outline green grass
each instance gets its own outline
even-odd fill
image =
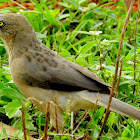
[[[95,4],[91,4],[87,6],[87,0],[63,0],[60,4],[64,8],[56,7],[56,0],[48,1],[43,0],[39,3],[35,0],[34,1],[35,7],[36,7],[34,11],[26,10],[22,10],[18,7],[13,7],[1,9],[0,13],[13,12],[17,12],[25,16],[29,21],[33,27],[39,39],[48,47],[56,52],[63,57],[69,60],[88,68],[106,82],[110,84],[112,83],[115,67],[116,59],[121,32],[127,12],[124,8],[124,2],[121,0],[117,5],[116,9],[112,11],[109,8],[105,9]],[[13,82],[10,75],[8,63],[8,55],[2,41],[0,39],[0,62],[1,66],[0,71],[0,117],[2,121],[19,129],[22,129],[21,116],[21,106],[20,101],[24,99],[26,110],[26,124],[27,130],[35,131],[39,132],[39,137],[43,136],[43,128],[45,124],[45,116],[40,112],[28,101],[24,98]],[[140,25],[138,25],[137,40],[137,55],[136,80],[133,80],[134,74],[133,66],[134,52],[134,35],[136,20],[136,13],[132,13],[127,28],[124,39],[121,55],[121,59],[123,59],[123,68],[118,95],[118,98],[123,98],[124,101],[134,106],[139,107],[140,97],[140,80],[139,82],[140,76],[140,50],[139,46],[140,38]],[[103,133],[102,138],[104,140],[112,139],[121,140],[136,140],[140,139],[140,123],[136,120],[129,118],[125,118],[118,114],[111,112]],[[104,107],[96,110],[93,116],[93,111],[89,111],[89,116],[86,120],[82,122],[75,135],[82,135],[86,133],[90,136],[96,138],[98,135],[105,116]],[[65,130],[70,127],[70,114],[65,113],[63,117],[66,117]],[[53,139],[60,140],[68,139],[70,138],[65,136],[61,137],[57,136]],[[4,130],[0,133],[0,137],[7,136],[6,132]],[[76,120],[84,113],[81,110],[77,115]],[[136,84],[136,91],[133,95],[133,85]],[[98,31],[103,31],[99,35]],[[71,130],[66,134],[71,134]],[[20,133],[16,135],[20,135]]]

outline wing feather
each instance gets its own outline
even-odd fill
[[[40,51],[40,54],[38,51],[38,53],[40,56],[40,61],[42,58],[42,62],[38,62],[36,61],[29,63],[27,63],[27,72],[24,76],[23,74],[23,80],[24,80],[26,84],[28,84],[32,86],[38,87],[46,89],[50,89],[64,91],[77,91],[86,90],[100,92],[106,91],[104,92],[109,93],[109,85],[105,84],[102,80],[87,69],[79,65],[69,61],[61,57],[50,50],[46,50],[49,51],[51,55],[45,55],[45,59],[43,54],[42,56]]]

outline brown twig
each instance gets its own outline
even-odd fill
[[[112,98],[114,95],[114,90],[116,82],[117,77],[118,69],[120,58],[121,50],[123,42],[124,34],[125,34],[126,26],[128,22],[132,9],[133,5],[135,0],[133,0],[131,3],[126,17],[125,22],[123,26],[123,28],[121,34],[119,45],[118,52],[116,60],[115,72],[112,84],[112,87],[110,93],[108,104],[105,117],[104,121],[99,134],[98,136],[98,140],[100,140],[100,136],[101,136],[105,125],[109,115],[110,111],[110,107],[112,99]]]
[[[82,115],[76,122],[75,124],[78,124],[80,121],[85,115],[87,111],[85,111]]]
[[[117,81],[116,92],[118,92],[120,81],[122,72],[123,60],[121,60],[121,64],[120,68],[119,77]],[[116,97],[116,96],[115,95],[115,97]]]
[[[88,110],[85,115],[82,119],[78,124],[74,130],[73,130],[72,134],[74,134],[80,125],[85,119],[87,116],[90,110]]]
[[[74,125],[78,124],[83,117],[85,116],[86,112],[86,110],[82,115],[81,117],[80,115],[80,117],[76,122]],[[64,131],[64,134],[68,132],[68,131],[72,129],[70,128],[68,128],[68,129]]]
[[[22,120],[23,130],[24,136],[24,140],[27,140],[26,128],[25,121],[25,110],[24,103],[25,102],[21,101],[22,107]]]
[[[56,131],[58,134],[58,126],[57,113],[57,99],[56,95],[54,100],[55,106],[55,111],[56,123]]]
[[[43,140],[47,140],[47,138],[48,134],[47,136],[48,128],[49,117],[50,115],[49,114],[50,102],[48,102],[47,107],[45,119],[45,123],[44,134]]]
[[[128,41],[130,45],[132,45],[132,41],[131,41],[130,37],[128,37]]]
[[[134,80],[136,80],[136,71],[135,73],[136,67],[136,48],[137,34],[137,30],[138,24],[139,14],[140,4],[140,0],[138,0],[138,8],[136,21],[135,34],[134,47]],[[133,94],[135,93],[136,86],[134,83]],[[132,99],[132,101],[133,101],[133,100]]]

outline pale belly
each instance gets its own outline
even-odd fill
[[[84,110],[91,108],[94,108],[94,104],[86,100],[80,96],[80,94],[88,91],[74,92],[63,92],[52,90],[39,88],[37,87],[33,87],[19,84],[16,84],[19,89],[24,96],[36,105],[39,110],[45,113],[46,111],[47,105],[50,101],[55,103],[56,101],[57,106],[64,112],[65,112],[69,101],[70,107],[70,111],[77,111],[81,109],[85,109]]]

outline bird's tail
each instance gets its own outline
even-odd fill
[[[112,100],[110,110],[118,113],[125,116],[134,118],[140,121],[140,109],[137,108],[122,101],[120,101],[120,100],[113,97]],[[100,106],[102,106],[106,108],[107,108],[108,100],[109,100],[109,96],[108,94],[94,93],[88,93],[86,94],[81,94],[81,97],[91,102]]]

